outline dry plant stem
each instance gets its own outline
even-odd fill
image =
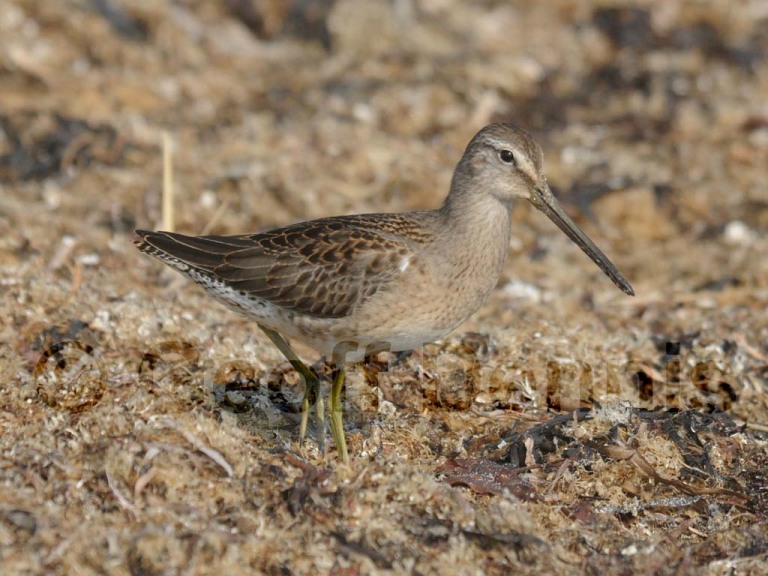
[[[748,429],[754,430],[760,432],[768,432],[768,425],[759,423],[752,422],[748,422],[745,424]]]
[[[301,446],[306,435],[310,403],[310,399],[314,397],[316,405],[316,423],[318,427],[318,442],[323,453],[325,449],[325,430],[324,403],[319,392],[319,378],[306,364],[301,361],[283,337],[275,331],[259,324],[260,328],[280,351],[298,373],[305,379],[305,392],[302,402],[300,431],[299,436]]]
[[[220,205],[214,213],[210,220],[205,226],[201,232],[201,235],[207,235],[211,233],[214,229],[223,216],[225,215],[229,208],[230,204],[229,200],[225,199]]]
[[[173,144],[170,134],[164,131],[162,135],[163,151],[163,177],[162,200],[162,210],[163,228],[172,232],[175,228],[174,199],[174,183],[173,172],[172,149]]]

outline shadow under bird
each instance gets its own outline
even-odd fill
[[[309,221],[261,233],[231,236],[188,236],[170,232],[137,230],[136,244],[141,251],[155,257],[192,279],[223,304],[253,319],[306,380],[300,438],[306,434],[310,398],[316,398],[317,417],[324,431],[324,409],[317,374],[299,359],[283,337],[300,340],[327,357],[334,367],[330,397],[330,427],[341,460],[348,461],[342,418],[342,391],[345,375],[344,365],[380,350],[405,351],[442,338],[478,310],[497,283],[508,251],[511,229],[510,212],[515,199],[526,199],[551,219],[625,294],[634,295],[632,287],[620,272],[561,208],[542,174],[543,150],[527,132],[511,124],[491,124],[482,129],[469,143],[454,172],[448,196],[439,209],[425,211],[338,216]]]

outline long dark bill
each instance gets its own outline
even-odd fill
[[[547,185],[535,188],[531,201],[534,205],[551,219],[571,240],[575,242],[620,289],[627,294],[633,296],[634,291],[631,285],[616,267],[563,210]]]

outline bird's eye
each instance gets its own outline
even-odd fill
[[[501,161],[507,164],[512,164],[512,165],[516,164],[515,157],[514,153],[507,149],[501,149],[498,154]]]

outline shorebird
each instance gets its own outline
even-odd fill
[[[304,342],[328,358],[334,368],[330,396],[331,430],[341,461],[348,461],[342,418],[341,396],[347,363],[358,361],[375,351],[407,351],[444,337],[479,309],[497,283],[508,251],[511,231],[510,213],[514,200],[526,199],[551,219],[625,294],[634,295],[631,284],[561,208],[542,173],[543,156],[541,148],[527,132],[509,123],[488,125],[473,137],[455,169],[447,197],[440,208],[424,211],[337,216],[303,222],[261,233],[230,236],[189,236],[169,232],[137,230],[136,244],[141,251],[159,259],[196,282],[219,301],[254,320],[305,380],[300,439],[305,437],[311,398],[316,398],[316,413],[324,434],[323,406],[317,374],[303,363],[292,350],[283,336]]]

